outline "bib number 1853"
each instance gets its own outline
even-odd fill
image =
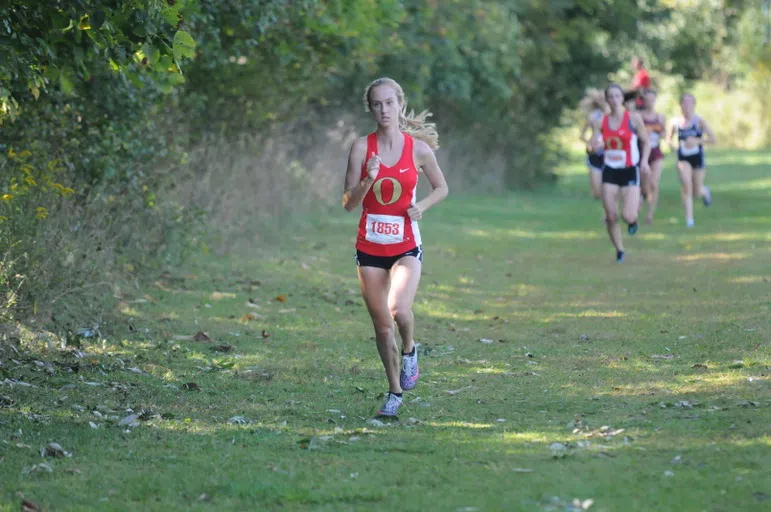
[[[383,244],[393,244],[402,242],[404,239],[404,217],[398,216],[368,214],[366,221],[366,240],[374,243]]]

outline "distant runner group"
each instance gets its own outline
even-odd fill
[[[598,199],[602,199],[605,212],[604,220],[619,263],[624,261],[624,250],[619,220],[618,201],[622,201],[621,217],[627,225],[628,234],[633,235],[638,231],[638,216],[643,198],[647,204],[646,224],[652,223],[659,199],[659,187],[664,159],[661,144],[666,139],[671,150],[677,152],[677,163],[686,227],[694,227],[693,198],[701,198],[706,206],[710,206],[712,199],[710,189],[704,184],[706,172],[704,145],[715,143],[716,137],[706,120],[694,112],[696,98],[688,92],[680,97],[681,116],[673,120],[667,129],[666,116],[656,111],[657,92],[651,88],[651,80],[641,58],[635,57],[632,61],[635,73],[631,86],[626,92],[619,84],[611,84],[603,91],[590,89],[580,104],[586,118],[580,136],[587,148],[587,164],[592,195]]]

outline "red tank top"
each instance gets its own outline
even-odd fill
[[[409,251],[422,244],[417,221],[412,221],[407,214],[407,210],[416,200],[416,190],[418,179],[418,171],[413,158],[414,138],[404,133],[404,147],[401,157],[395,165],[390,167],[381,164],[377,178],[365,196],[362,203],[363,209],[358,231],[356,249],[370,255],[387,257],[395,256]],[[367,155],[362,169],[361,180],[367,176],[366,163],[373,153],[378,154],[376,133],[370,133],[367,138]]]
[[[605,115],[602,121],[602,134],[604,142],[604,165],[611,168],[627,168],[639,164],[640,156],[636,133],[632,125],[629,112],[625,111],[620,124],[617,130],[611,130],[609,124],[609,115]]]

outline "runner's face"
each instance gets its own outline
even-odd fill
[[[400,110],[400,106],[396,92],[393,88],[387,85],[382,85],[373,88],[370,92],[370,109],[378,125],[385,127],[393,123],[398,122],[398,118]]]
[[[682,112],[684,116],[689,116],[693,114],[695,105],[695,101],[693,97],[689,95],[685,95],[681,101],[681,106]]]
[[[613,87],[608,90],[606,95],[607,101],[612,110],[616,111],[621,108],[624,99],[623,92],[617,87]]]

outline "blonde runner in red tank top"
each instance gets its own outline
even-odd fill
[[[418,173],[413,156],[414,141],[412,137],[403,132],[404,146],[400,159],[394,166],[388,167],[381,163],[378,175],[362,202],[363,209],[358,231],[356,249],[370,255],[387,257],[400,255],[413,249],[422,244],[417,221],[412,221],[406,212],[415,201]],[[366,162],[374,154],[378,154],[376,133],[370,133],[367,138],[367,152],[361,175],[361,180],[367,177]]]

